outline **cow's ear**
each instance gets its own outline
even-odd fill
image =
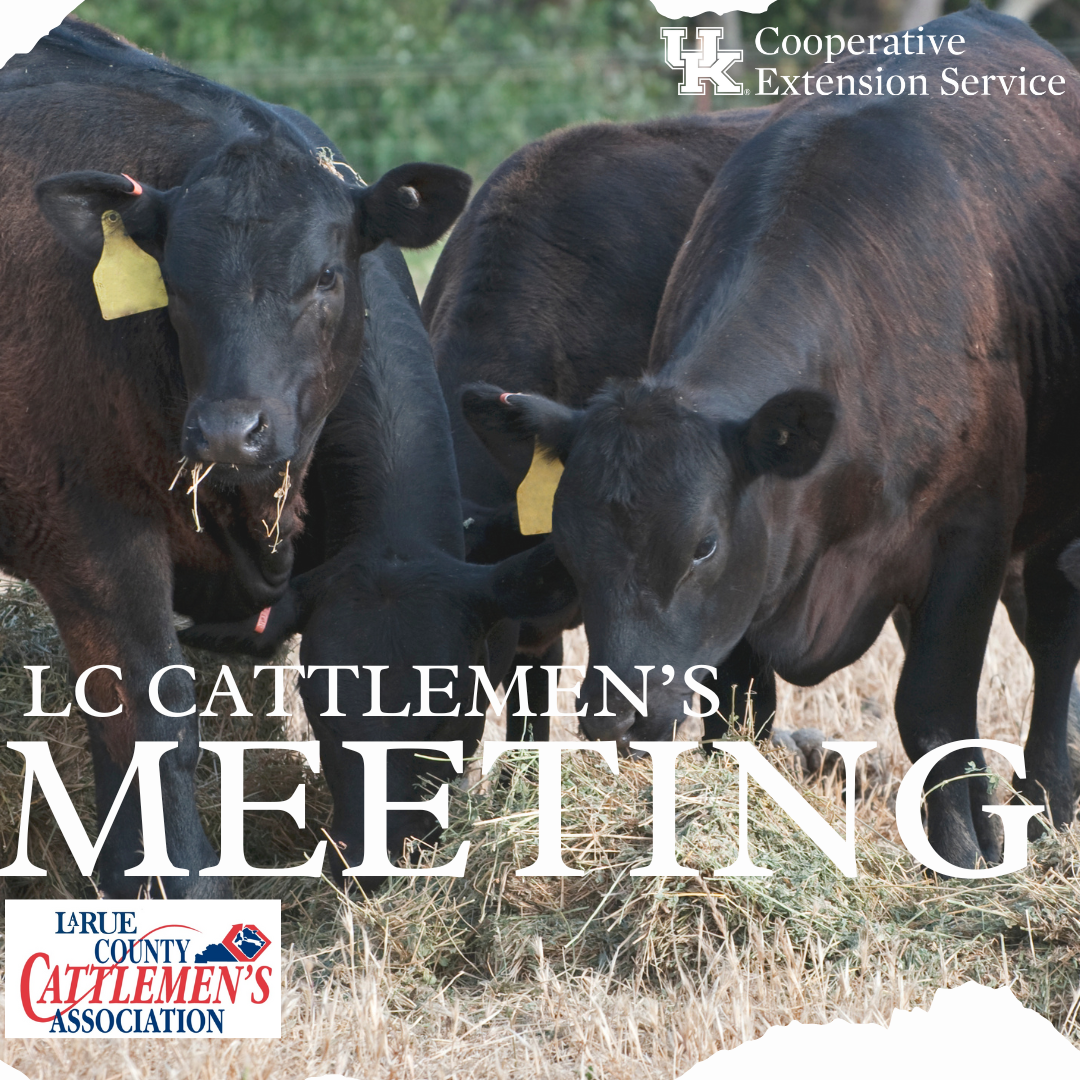
[[[541,395],[507,392],[488,384],[475,383],[463,387],[461,401],[463,413],[470,426],[514,486],[520,483],[529,470],[537,442],[565,463],[583,412],[568,408]]]
[[[102,215],[108,211],[119,211],[126,231],[138,246],[158,260],[162,258],[172,193],[179,189],[162,192],[124,175],[88,171],[62,174],[39,182],[34,191],[41,211],[68,247],[89,261],[96,263],[101,257],[103,242]]]
[[[502,618],[519,619],[538,619],[553,616],[570,608],[577,602],[578,594],[570,575],[558,558],[550,541],[545,541],[531,549],[508,558],[490,568],[491,588],[497,613]]]
[[[821,457],[835,424],[836,414],[834,403],[826,394],[812,390],[795,390],[782,393],[770,399],[747,421],[726,426],[723,432],[729,451],[749,478],[766,473],[786,478],[797,478],[809,472]]]
[[[431,245],[447,231],[465,207],[471,186],[471,177],[462,171],[446,166],[424,163],[409,163],[390,170],[374,184],[356,191],[356,229],[365,250],[370,250],[385,241],[407,248],[422,248]]]

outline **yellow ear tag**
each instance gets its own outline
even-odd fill
[[[168,299],[158,263],[153,257],[137,246],[127,233],[121,216],[117,211],[109,210],[102,214],[104,242],[101,257],[93,275],[93,279],[103,319],[109,320],[168,306]]]
[[[561,460],[547,458],[538,440],[534,447],[533,459],[529,470],[517,490],[517,503],[519,522],[519,530],[522,535],[535,535],[549,533],[552,529],[552,512],[554,496],[564,469]]]

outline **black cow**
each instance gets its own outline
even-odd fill
[[[193,785],[198,735],[190,680],[174,671],[160,685],[164,715],[151,706],[147,684],[156,670],[184,662],[173,626],[174,588],[176,610],[200,618],[240,618],[278,599],[287,587],[302,507],[298,493],[325,420],[343,393],[360,356],[365,326],[358,258],[386,240],[415,247],[429,244],[450,225],[468,197],[468,176],[432,165],[403,165],[369,188],[344,182],[326,146],[292,115],[188,73],[76,20],[68,20],[26,56],[15,58],[0,74],[0,198],[5,222],[0,269],[4,297],[0,330],[0,566],[35,583],[54,613],[76,674],[101,663],[121,668],[123,681],[100,671],[89,682],[90,702],[100,711],[122,710],[114,721],[89,720],[100,820],[113,802],[135,739],[179,741],[161,767],[171,861],[192,873],[163,882],[168,896],[213,896],[228,885],[195,873],[216,860],[196,814]],[[91,282],[107,230],[126,234],[159,263],[169,308],[104,321]],[[113,896],[133,895],[140,882],[124,876],[139,850],[137,792],[128,796],[99,862],[103,890]]]
[[[495,568],[460,563],[460,507],[444,412],[432,400],[430,353],[417,326],[386,335],[389,351],[366,354],[352,386],[327,424],[304,495],[309,509],[295,568],[311,564],[313,538],[331,534],[329,546],[320,546],[312,569],[298,575],[257,634],[255,620],[196,627],[181,634],[183,641],[218,650],[267,656],[291,633],[302,631],[304,663],[381,664],[387,712],[420,704],[414,665],[481,663],[484,636],[499,611],[534,614],[525,626],[531,648],[516,661],[534,665],[527,682],[532,717],[512,717],[508,738],[547,737],[547,680],[538,663],[559,663],[562,632],[577,598],[549,547],[520,536],[506,476],[460,418],[459,384],[501,369],[533,388],[560,388],[579,403],[609,375],[641,371],[665,280],[700,198],[733,149],[753,133],[770,110],[741,110],[636,125],[589,125],[556,133],[521,150],[494,172],[450,235],[424,299],[435,344],[444,362],[440,375],[451,412],[456,416],[455,439],[473,502],[466,502],[467,540],[473,562],[499,563]],[[362,777],[359,757],[332,745],[344,739],[463,739],[468,756],[482,733],[482,719],[364,719],[370,683],[343,675],[339,718],[326,718],[326,676],[301,686],[335,798],[334,835],[352,863],[362,852]],[[420,782],[449,774],[431,767],[429,757],[392,756],[391,799],[408,802]],[[430,815],[391,813],[388,838],[391,855],[408,836],[434,836]],[[515,641],[505,625],[491,635],[486,663],[493,683],[506,673]],[[567,265],[585,267],[572,319],[548,318],[565,300]],[[453,697],[441,699],[441,708],[471,708],[471,680],[459,680]],[[399,296],[397,318],[405,326],[412,317]],[[369,326],[369,348],[380,338],[377,319]],[[578,350],[567,370],[566,350]]]
[[[590,124],[560,130],[522,148],[500,165],[480,188],[445,245],[421,304],[450,414],[459,474],[467,513],[469,558],[492,563],[536,543],[540,537],[521,537],[512,499],[526,468],[500,468],[466,424],[460,410],[461,387],[479,380],[546,395],[568,406],[581,406],[610,377],[640,375],[645,369],[655,320],[669,271],[702,197],[731,153],[760,127],[771,110],[760,108],[625,124]],[[561,631],[581,621],[576,604],[557,614],[516,627],[500,626],[492,645],[497,651],[518,643],[517,663],[535,665],[528,682],[530,703],[544,711],[548,684],[540,665],[562,663]],[[513,695],[508,712],[508,739],[526,738],[527,720],[514,716],[519,701]],[[534,737],[547,738],[550,720],[541,714],[528,722]]]
[[[1080,490],[1072,439],[1080,396],[1080,75],[1019,21],[977,7],[927,24],[926,34],[963,36],[964,59],[917,56],[847,58],[831,72],[838,77],[927,75],[928,96],[791,98],[730,160],[703,203],[669,279],[652,346],[653,377],[604,390],[583,410],[479,387],[465,397],[470,420],[492,448],[537,440],[566,462],[554,509],[554,544],[580,591],[592,659],[630,680],[636,664],[716,664],[744,638],[757,661],[797,684],[811,684],[858,658],[898,607],[908,627],[907,653],[895,703],[901,736],[913,760],[943,743],[976,737],[976,693],[989,627],[1011,552],[1025,553],[1026,644],[1036,670],[1036,689],[1021,794],[1046,805],[1058,826],[1073,818],[1066,740],[1066,705],[1080,650],[1080,600],[1054,563],[1075,529]],[[965,764],[982,756],[964,751],[931,773],[927,797],[930,841],[943,857],[965,868],[999,857],[983,776],[964,777]],[[664,738],[683,710],[679,695],[656,684],[648,720],[622,706],[614,718],[584,717],[582,726],[593,738]],[[1000,81],[983,97],[943,96],[942,68],[971,72],[1055,76],[1061,96],[1005,95]],[[585,691],[595,715],[596,669]]]
[[[509,655],[489,657],[484,642],[497,621],[560,610],[573,600],[573,585],[547,544],[489,566],[466,563],[461,506],[448,420],[411,279],[400,254],[384,247],[360,260],[364,296],[370,312],[361,363],[321,435],[303,490],[307,512],[289,588],[265,618],[196,626],[180,633],[183,642],[221,651],[268,657],[292,633],[303,632],[300,657],[302,665],[379,666],[382,712],[408,715],[372,717],[371,679],[367,671],[340,673],[337,698],[340,717],[322,715],[329,710],[329,675],[320,671],[300,683],[305,710],[321,744],[322,763],[334,801],[332,836],[344,858],[331,857],[328,868],[340,877],[344,861],[358,866],[364,852],[363,758],[341,747],[342,740],[463,741],[465,757],[472,755],[484,729],[484,715],[472,716],[474,680],[467,666],[486,665],[493,687],[505,673]],[[390,801],[407,802],[421,797],[426,780],[447,781],[453,772],[424,752],[392,751],[388,761],[387,791]],[[432,839],[438,832],[429,812],[395,810],[388,813],[388,851],[396,859],[408,837]],[[415,716],[421,704],[418,665],[444,665],[456,669],[457,679],[440,670],[432,685],[454,684],[452,695],[434,694],[432,711],[458,716]],[[354,878],[368,892],[381,885],[381,877]]]

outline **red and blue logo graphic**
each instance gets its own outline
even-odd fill
[[[238,923],[233,925],[221,942],[210,945],[196,955],[194,963],[199,964],[226,963],[249,963],[257,959],[270,945],[270,939],[253,924]]]

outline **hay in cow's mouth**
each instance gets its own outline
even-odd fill
[[[191,483],[186,493],[192,497],[192,511],[196,532],[201,533],[203,529],[199,518],[198,507],[198,486],[214,468],[215,463],[211,462],[208,466],[198,461],[191,469]]]
[[[279,475],[282,479],[282,483],[274,493],[276,507],[275,517],[272,525],[268,525],[264,518],[262,522],[268,539],[272,539],[271,548],[271,554],[276,553],[281,541],[280,522],[284,507],[291,487],[290,470],[291,459],[285,461],[285,468]]]
[[[186,456],[179,460],[177,471],[168,487],[168,491],[173,491],[186,472],[190,472],[191,480],[185,494],[192,497],[191,509],[196,532],[201,534],[204,530],[199,516],[198,503],[198,488],[218,463],[214,462],[207,463],[201,462],[190,463]],[[278,473],[281,482],[273,493],[275,504],[274,520],[270,524],[264,519],[260,519],[267,537],[271,542],[271,553],[276,553],[282,539],[280,528],[281,519],[292,485],[290,471],[291,459],[287,459],[283,472]]]
[[[207,463],[198,462],[190,466],[191,482],[185,494],[192,496],[192,514],[196,532],[201,534],[204,530],[200,520],[198,509],[198,487],[214,468],[216,462]],[[178,470],[170,484],[168,490],[172,491],[183,475],[189,468],[188,459],[185,455],[180,461]]]

